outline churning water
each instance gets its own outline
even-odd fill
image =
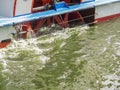
[[[0,90],[120,90],[120,19],[116,19],[111,21],[103,23],[102,23],[93,27],[89,27],[85,26],[81,27],[76,27],[69,30],[69,29],[64,30],[54,33],[36,38],[25,40],[15,41],[14,39],[12,42],[9,46],[5,48],[0,50]]]

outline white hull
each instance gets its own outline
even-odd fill
[[[8,39],[10,39],[13,32],[14,34],[16,32],[13,26],[7,26],[9,27],[4,27],[0,28],[0,41]]]
[[[115,17],[120,17],[120,2],[115,2],[113,3],[105,4],[98,6],[95,7],[95,18],[96,22],[99,22],[111,19]]]

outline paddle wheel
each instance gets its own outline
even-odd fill
[[[45,22],[46,26],[50,27],[50,25],[54,23],[57,24],[62,28],[68,27],[69,26],[69,22],[74,22],[79,20],[81,23],[81,21],[84,22],[84,20],[82,16],[79,12],[80,11],[75,11],[75,12],[63,14],[64,15],[59,15],[51,17],[46,18],[36,21],[34,22],[36,22],[34,26],[33,27],[35,31],[36,32]],[[44,10],[47,10],[53,8],[53,6],[55,3],[64,1],[67,5],[80,4],[81,0],[43,0],[42,3],[44,4],[40,4],[43,6],[48,8],[44,8]]]
[[[57,25],[61,28],[65,28],[69,26],[70,26],[71,22],[80,22],[84,23],[84,20],[82,16],[79,11],[76,11],[74,12],[63,14],[58,15],[45,18],[37,20],[26,22],[21,25],[20,23],[20,27],[22,28],[16,28],[20,30],[17,30],[21,32],[20,33],[22,32],[22,38],[27,38],[28,36],[28,33],[32,35],[29,35],[29,36],[33,36],[33,34],[37,33],[40,28],[44,26],[45,27],[51,28],[52,25],[55,24],[54,26],[58,26]],[[52,9],[56,9],[54,5],[56,4],[54,3],[61,2],[66,2],[62,4],[71,5],[76,4],[80,4],[81,0],[33,0],[32,11],[32,13],[42,12],[48,10]]]
[[[6,45],[10,43],[11,39],[11,38],[8,36],[12,34],[15,39],[19,39],[21,38],[25,39],[31,37],[39,36],[39,35],[53,32],[53,31],[62,29],[68,27],[75,27],[73,26],[89,23],[94,21],[94,7],[93,7],[86,9],[80,9],[78,8],[83,7],[83,2],[89,1],[91,0],[14,0],[10,3],[6,1],[2,1],[2,3],[9,3],[7,4],[11,6],[10,7],[5,9],[2,13],[3,14],[8,15],[6,16],[11,17],[15,19],[13,20],[9,21],[11,22],[12,21],[12,27],[11,31],[6,34],[5,39],[3,37],[0,42],[0,46],[1,48],[6,46]],[[21,17],[22,15],[23,19],[22,17],[20,21],[23,21],[18,23],[19,19],[16,19],[14,18]],[[28,16],[27,20],[24,16]],[[91,15],[93,14],[93,16],[92,17],[88,17],[91,16]],[[3,31],[5,31],[4,29]],[[8,13],[10,14],[7,14]],[[14,31],[16,32],[13,32]]]

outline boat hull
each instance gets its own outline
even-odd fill
[[[120,17],[120,0],[119,2],[107,3],[108,4],[99,5],[95,7],[95,22],[102,22],[107,20],[111,20],[111,19]]]
[[[101,0],[96,0],[94,3],[94,0],[91,2],[83,3],[75,5],[69,6],[64,2],[61,2],[57,4],[55,4],[54,9],[46,11],[36,13],[26,14],[28,15],[23,15],[11,18],[4,19],[0,19],[0,48],[2,48],[6,46],[10,43],[11,39],[11,35],[13,35],[17,33],[16,28],[15,30],[15,25],[18,25],[24,22],[29,22],[27,23],[34,21],[32,20],[37,20],[39,24],[36,26],[41,25],[42,25],[42,21],[38,21],[51,17],[49,18],[54,17],[53,19],[57,20],[55,21],[61,24],[60,19],[58,16],[60,15],[64,16],[63,21],[64,19],[67,23],[68,15],[69,13],[73,13],[77,11],[77,14],[79,11],[79,15],[82,22],[83,20],[85,24],[89,24],[90,25],[95,23],[99,23],[105,21],[110,20],[114,18],[119,18],[120,16],[120,0],[111,0],[107,1]],[[27,29],[29,28],[33,27],[27,24]],[[50,22],[47,21],[49,26]],[[64,25],[60,25],[63,27],[64,29]],[[26,35],[27,35],[27,33],[23,34]],[[65,22],[64,24],[66,24]],[[66,26],[68,26],[67,24]],[[25,31],[27,32],[29,31]]]

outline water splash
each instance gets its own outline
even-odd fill
[[[11,44],[7,47],[3,49],[0,50],[0,80],[6,82],[2,85],[4,89],[0,89],[1,90],[105,90],[120,89],[120,60],[119,51],[120,53],[119,41],[120,19],[119,19],[109,22],[105,22],[107,23],[100,24],[94,27],[76,27],[71,29],[67,28],[66,30],[58,31],[58,32],[46,35],[36,38],[29,39],[17,41],[13,40]]]

